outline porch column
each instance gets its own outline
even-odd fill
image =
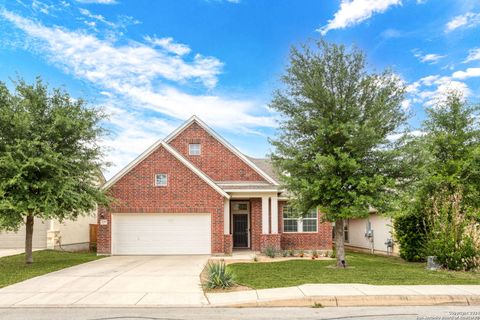
[[[276,195],[271,197],[271,233],[273,234],[277,234],[278,232],[278,196]]]
[[[230,200],[226,198],[224,200],[224,234],[226,235],[230,234]]]
[[[262,234],[269,234],[269,197],[267,196],[262,196]]]

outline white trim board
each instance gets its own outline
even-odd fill
[[[190,118],[184,123],[165,138],[165,142],[168,143],[172,141],[179,134],[193,123],[195,122],[201,126],[205,130],[218,141],[238,157],[266,180],[274,185],[279,185],[279,183],[262,170],[251,161],[242,153],[227,141],[219,135],[205,123],[195,115]]]
[[[152,153],[160,147],[164,148],[178,160],[184,164],[188,168],[192,171],[209,185],[220,194],[229,200],[230,195],[221,188],[211,179],[205,174],[164,141],[163,140],[159,140],[151,146],[143,153],[135,159],[113,177],[106,183],[102,187],[103,191],[109,188],[120,179],[130,171],[138,164],[146,158]]]

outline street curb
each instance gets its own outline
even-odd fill
[[[418,295],[412,296],[321,296],[307,297],[300,299],[263,300],[254,302],[234,304],[214,305],[210,305],[213,307],[316,307],[350,307],[373,306],[435,306],[446,305],[461,306],[480,305],[480,296],[452,295],[418,296]]]
[[[191,305],[130,305],[126,304],[122,305],[96,305],[92,304],[88,305],[57,305],[53,304],[47,305],[0,305],[0,309],[17,308],[121,308],[170,308],[174,307],[191,308],[221,308],[274,307],[353,307],[396,306],[480,306],[480,296],[476,295],[443,295],[421,296],[416,295],[378,296],[317,296],[292,299],[258,300],[255,302],[249,302],[229,304]]]

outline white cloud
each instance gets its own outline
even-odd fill
[[[422,78],[410,84],[407,88],[407,92],[412,103],[418,103],[428,107],[430,107],[436,104],[442,100],[447,92],[454,90],[459,92],[466,97],[472,94],[466,83],[457,80],[452,76],[431,75]]]
[[[446,32],[449,32],[457,29],[461,27],[469,28],[477,26],[480,22],[480,13],[467,12],[467,13],[455,17],[447,23],[445,28]]]
[[[74,0],[80,3],[91,4],[116,4],[118,3],[117,0]]]
[[[480,48],[469,49],[469,53],[467,57],[464,61],[464,63],[468,63],[474,61],[480,61]]]
[[[334,18],[328,21],[328,24],[316,30],[323,35],[327,34],[329,30],[341,29],[358,24],[370,18],[374,13],[383,13],[390,7],[394,5],[401,5],[401,0],[342,0],[338,11],[334,14]]]
[[[412,130],[412,131],[396,133],[388,135],[387,138],[389,140],[392,142],[394,142],[401,138],[407,134],[411,137],[420,137],[426,134],[423,131],[419,130]]]
[[[55,8],[53,5],[49,5],[38,0],[33,0],[31,6],[34,11],[38,11],[42,13],[47,15],[50,14],[50,11]]]
[[[112,150],[109,155],[116,168],[131,160],[155,140],[163,137],[182,121],[196,114],[214,127],[238,132],[251,133],[258,127],[276,127],[274,115],[268,112],[264,105],[254,100],[244,100],[211,94],[207,93],[216,86],[223,64],[218,58],[186,53],[188,46],[176,47],[176,51],[157,47],[123,38],[120,44],[113,40],[105,40],[84,31],[72,31],[57,26],[49,27],[0,8],[0,17],[10,22],[26,35],[25,39],[31,48],[47,59],[51,63],[80,79],[86,81],[98,87],[99,91],[115,114],[110,121],[117,131],[115,139],[105,142]],[[192,94],[181,91],[182,86],[189,88],[195,87],[195,93],[204,90],[207,94]],[[180,45],[172,40],[166,43],[172,45]]]
[[[406,99],[402,101],[401,104],[403,110],[406,111],[410,110],[411,104],[411,100],[407,99]]]
[[[113,82],[120,84],[131,81],[138,84],[150,84],[155,78],[159,77],[178,82],[192,80],[202,83],[209,88],[213,88],[217,82],[217,77],[221,70],[222,64],[218,59],[211,57],[204,57],[197,54],[192,61],[186,61],[177,56],[172,56],[141,43],[131,41],[128,45],[119,45],[107,40],[102,40],[93,35],[79,31],[73,32],[57,27],[47,27],[4,10],[2,15],[34,40],[37,44],[39,49],[49,54],[49,59],[67,69],[73,71],[75,75],[95,83],[100,82],[109,87]]]
[[[159,38],[147,36],[143,38],[148,42],[155,46],[161,47],[169,52],[174,53],[178,55],[183,55],[187,54],[191,52],[191,50],[187,45],[179,43],[177,43],[170,37],[163,38]]]
[[[115,25],[115,24],[111,22],[106,20],[102,15],[96,14],[92,14],[89,10],[82,8],[80,8],[79,11],[81,14],[89,18],[97,20],[109,26],[114,27]],[[88,23],[87,21],[86,23]]]
[[[452,76],[453,78],[462,80],[473,77],[480,77],[480,68],[468,68],[464,71],[457,71],[452,74]]]
[[[424,63],[436,64],[439,60],[444,58],[446,57],[445,55],[433,54],[432,53],[428,54],[423,54],[423,53],[418,51],[414,51],[414,56]]]
[[[141,112],[133,111],[129,111],[116,105],[112,99],[103,104],[103,106],[109,115],[109,126],[113,133],[113,136],[109,137],[102,141],[102,145],[108,148],[108,153],[105,161],[113,164],[105,173],[108,178],[126,165],[133,159],[145,150],[157,140],[164,137],[174,130],[175,126],[162,119],[152,117],[145,120]]]

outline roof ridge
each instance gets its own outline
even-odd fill
[[[222,144],[234,154],[259,174],[267,181],[275,185],[279,185],[278,181],[275,178],[251,161],[252,158],[246,155],[241,152],[234,146],[217,133],[198,117],[199,116],[194,115],[181,125],[165,138],[165,142],[168,144],[172,140],[179,134],[184,130],[190,126],[194,121],[209,133],[209,134]]]

